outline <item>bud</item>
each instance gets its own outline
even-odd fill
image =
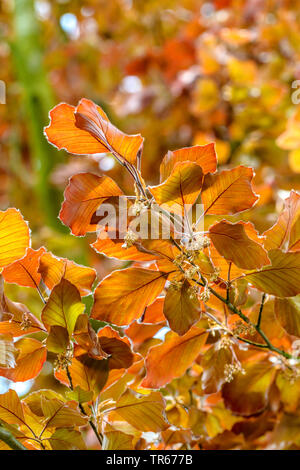
[[[124,238],[124,243],[121,247],[125,249],[130,247],[138,240],[138,236],[130,229],[129,229]]]

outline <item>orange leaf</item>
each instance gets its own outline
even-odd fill
[[[108,375],[108,361],[104,359],[98,360],[91,358],[86,354],[76,358],[74,357],[70,366],[69,369],[72,381],[74,387],[78,386],[84,390],[93,392],[94,396],[98,395],[107,381]],[[55,377],[64,384],[69,387],[70,385],[65,369],[60,369],[55,371]]]
[[[102,109],[91,101],[86,99],[82,99],[76,108],[64,103],[60,104],[51,110],[50,115],[50,124],[44,131],[49,142],[53,144],[59,149],[64,149],[71,153],[79,155],[112,152],[120,161],[126,161],[132,164],[136,162],[137,156],[141,151],[143,143],[143,138],[139,135],[129,135],[125,134],[112,125],[105,114]]]
[[[271,250],[268,254],[272,264],[263,268],[259,271],[246,273],[243,277],[255,287],[263,292],[280,297],[292,297],[298,295],[300,292],[300,252],[291,252],[285,253],[279,250]]]
[[[6,266],[20,258],[22,258],[30,244],[30,238],[29,229],[27,224],[18,210],[11,208],[3,212],[0,210],[0,268]]]
[[[91,293],[91,289],[96,277],[96,273],[94,269],[79,265],[74,262],[64,258],[58,258],[50,253],[45,253],[40,260],[39,272],[41,273],[43,281],[50,290],[64,278],[77,287],[82,296],[88,295]]]
[[[130,338],[136,348],[139,348],[143,343],[149,339],[153,338],[153,336],[167,323],[146,324],[135,321],[125,330],[126,335]]]
[[[155,200],[161,207],[177,214],[181,215],[185,214],[184,206],[194,204],[198,196],[199,196],[202,185],[203,174],[200,166],[195,163],[185,162],[180,162],[175,165],[170,176],[164,182],[157,186],[150,186],[149,189]]]
[[[270,264],[270,261],[266,251],[259,242],[260,241],[254,228],[250,222],[247,223],[243,222],[232,223],[224,220],[210,227],[209,231],[210,237],[216,249],[227,261],[232,262],[240,268],[249,269],[255,269]],[[254,240],[249,237],[249,235],[254,236]]]
[[[202,168],[203,174],[212,173],[216,172],[217,164],[217,160],[214,143],[210,143],[202,146],[198,145],[191,147],[184,148],[174,151],[169,151],[165,156],[160,166],[160,182],[164,181],[172,172],[175,166],[179,162],[193,162],[198,164]]]
[[[264,232],[265,240],[264,246],[268,250],[279,248],[282,249],[286,248],[291,251],[295,251],[300,249],[300,195],[294,191],[291,191],[290,196],[285,201],[285,207],[275,224],[268,230]]]
[[[147,374],[141,384],[142,387],[149,388],[160,388],[175,378],[182,376],[186,370],[195,360],[199,355],[203,347],[208,335],[204,329],[193,326],[184,336],[178,336],[175,332],[170,332],[166,335],[165,340],[162,344],[151,348],[146,358],[146,366]]]
[[[0,394],[0,419],[4,421],[9,424],[14,424],[21,425],[25,423],[23,408],[19,398],[17,394],[14,390],[10,390],[4,394]]]
[[[28,308],[24,305],[20,303],[16,303],[7,298],[4,294],[1,299],[0,312],[0,334],[9,334],[15,337],[23,336],[29,334],[41,331],[46,331],[42,324],[33,314],[29,312]]]
[[[165,402],[160,392],[152,392],[148,395],[143,396],[135,394],[136,393],[129,389],[121,396],[116,405],[115,412],[135,428],[141,431],[148,432],[158,432],[167,428],[168,426],[164,414]]]
[[[91,246],[99,253],[111,258],[113,258],[124,261],[130,260],[135,261],[150,261],[158,258],[157,256],[139,251],[135,246],[132,246],[127,248],[123,248],[124,240],[120,239],[111,239],[107,233],[103,231],[101,234],[101,239],[99,236],[97,239]]]
[[[85,314],[83,314],[78,317],[76,324],[75,330],[73,336],[76,341],[78,345],[80,345],[81,349],[85,350],[90,356],[99,359],[106,358],[109,356],[102,350],[99,339],[96,333],[90,324],[88,316]]]
[[[164,297],[158,297],[152,304],[147,307],[144,313],[143,318],[143,323],[150,324],[157,323],[165,321],[165,318],[163,312]]]
[[[233,214],[243,211],[252,207],[258,198],[253,192],[251,185],[251,183],[253,176],[253,170],[250,168],[240,166],[230,170],[225,170],[218,174],[214,175],[206,175],[203,186],[202,195],[202,201],[204,205],[204,214],[210,214],[220,215]]]
[[[39,266],[40,258],[46,250],[42,247],[38,250],[33,250],[32,248],[28,248],[24,257],[16,261],[5,268],[2,273],[5,281],[10,283],[14,283],[22,286],[35,288],[38,287],[41,279],[41,275],[38,271]]]
[[[100,176],[90,173],[81,173],[71,177],[64,194],[64,201],[59,216],[62,222],[69,227],[74,235],[80,236],[97,229],[97,224],[92,224],[91,220],[94,213],[103,202],[110,197],[115,196],[120,196],[122,192],[115,182],[107,176]]]
[[[32,338],[22,338],[15,343],[15,347],[20,351],[16,359],[16,365],[13,369],[8,369],[0,368],[0,375],[6,378],[15,382],[23,382],[31,379],[36,377],[41,370],[43,365],[46,360],[47,352],[46,347],[39,341]]]
[[[120,337],[117,331],[113,330],[111,327],[107,326],[98,331],[97,335],[99,339],[99,342],[102,348],[109,356],[109,369],[115,369],[128,368],[132,365],[133,361],[133,355],[130,344],[129,340],[125,337]]]
[[[139,268],[130,268],[114,272],[102,280],[96,289],[94,297],[94,304],[91,316],[98,319],[121,326],[129,324],[134,320],[139,318],[143,314],[145,307],[152,303],[162,290],[166,280],[166,274],[159,271],[150,270]]]
[[[269,390],[274,378],[276,371],[273,364],[266,358],[264,360],[256,361],[250,361],[243,365],[245,372],[243,375],[240,371],[229,384],[227,383],[223,386],[222,393],[225,403],[226,408],[230,409],[236,414],[244,416],[250,416],[261,412],[266,408],[268,401]]]
[[[186,279],[179,288],[171,285],[168,289],[165,299],[163,312],[168,321],[170,328],[178,334],[183,336],[190,329],[192,325],[198,321],[200,316],[200,305],[197,296],[191,295],[191,285]]]

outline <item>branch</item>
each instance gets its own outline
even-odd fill
[[[103,436],[100,434],[99,434],[97,429],[94,423],[90,417],[89,416],[89,421],[88,421],[90,426],[94,432],[97,438],[97,439],[101,446],[102,448]],[[72,391],[73,389],[73,384],[71,376],[68,365],[66,368],[66,372],[69,382],[69,387]],[[78,403],[78,405],[82,413],[86,416],[88,416],[83,407],[81,403]]]
[[[1,425],[0,426],[0,440],[1,440],[7,444],[11,449],[16,450],[28,450],[25,446],[16,439],[11,432]]]
[[[202,283],[198,280],[193,278],[192,281],[201,286],[207,285],[210,292],[227,306],[232,312],[236,314],[246,323],[254,328],[264,340],[266,344],[254,343],[250,341],[240,337],[238,337],[239,340],[249,344],[252,344],[256,347],[268,349],[279,354],[287,359],[291,359],[294,357],[285,351],[275,347],[270,341],[266,335],[261,329],[260,326],[261,316],[266,295],[264,294],[260,308],[258,321],[257,324],[253,324],[247,316],[239,309],[232,304],[229,299],[228,293],[227,293],[227,298],[225,298],[213,289],[212,287],[208,286],[206,280],[200,271],[200,276]],[[180,245],[171,238],[171,240],[180,251],[185,254]],[[191,265],[199,269],[199,267],[192,262],[193,261],[188,260]],[[229,274],[230,277],[230,271]]]

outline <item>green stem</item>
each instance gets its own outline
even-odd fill
[[[0,440],[1,440],[7,444],[11,449],[16,450],[28,450],[25,446],[16,439],[11,432],[10,432],[1,425],[0,426]]]
[[[239,340],[252,345],[259,348],[268,349],[279,354],[287,359],[291,359],[294,357],[285,351],[275,347],[270,341],[263,331],[260,329],[261,316],[266,295],[264,293],[260,308],[259,316],[257,324],[253,324],[249,318],[239,309],[230,302],[229,297],[225,298],[217,292],[211,287],[207,286],[209,290],[212,294],[226,305],[232,312],[236,314],[246,323],[254,328],[264,340],[266,344],[255,343],[240,337],[238,337]],[[192,281],[199,285],[203,287],[207,285],[206,280],[200,272],[201,282],[196,279],[192,279]],[[173,243],[184,255],[185,253],[181,247],[175,240],[171,239]],[[198,268],[192,261],[189,261],[191,265],[192,265]]]

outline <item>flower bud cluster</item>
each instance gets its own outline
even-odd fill
[[[226,364],[224,368],[224,376],[225,382],[230,383],[234,378],[234,376],[238,373],[242,373],[240,374],[245,375],[246,372],[239,363],[236,363],[232,364]]]
[[[124,238],[124,243],[122,246],[123,249],[129,248],[138,240],[138,236],[130,229],[129,229]]]

